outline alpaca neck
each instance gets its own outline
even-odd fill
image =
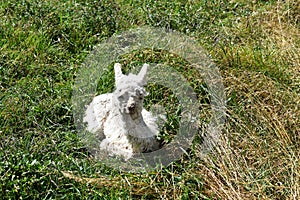
[[[120,112],[118,109],[114,109],[110,114],[108,118],[108,121],[110,121],[110,126],[111,126],[115,127],[110,130],[113,131],[111,134],[124,135],[129,135],[135,137],[145,138],[149,137],[153,137],[154,135],[150,129],[146,124],[141,113],[138,113],[136,117],[134,118],[129,114]]]

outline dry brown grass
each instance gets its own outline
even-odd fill
[[[287,91],[282,91],[276,87],[274,81],[260,73],[248,72],[237,70],[232,72],[227,71],[225,80],[225,84],[231,84],[227,88],[227,94],[231,97],[233,93],[237,94],[239,105],[228,105],[228,117],[225,126],[224,136],[215,154],[211,157],[207,157],[202,167],[206,182],[212,193],[216,194],[220,199],[296,199],[300,196],[299,174],[300,170],[299,165],[299,126],[298,129],[300,112],[298,108],[300,97]]]
[[[231,98],[228,103],[228,115],[224,131],[224,136],[219,146],[211,156],[204,159],[206,161],[198,168],[202,169],[200,174],[205,174],[205,181],[210,193],[221,199],[300,199],[300,155],[299,151],[300,145],[300,108],[299,82],[300,72],[300,61],[299,2],[289,0],[290,7],[285,3],[279,1],[274,5],[270,6],[265,10],[253,13],[249,18],[240,20],[235,27],[226,27],[226,31],[234,35],[233,39],[235,43],[214,52],[216,56],[220,58],[223,68],[222,70],[227,96]],[[240,63],[240,67],[231,68]]]

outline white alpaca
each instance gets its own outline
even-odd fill
[[[136,153],[148,152],[156,150],[160,147],[156,137],[159,132],[159,129],[157,123],[157,118],[143,108],[143,102],[146,92],[143,87],[146,83],[146,76],[148,65],[144,64],[138,75],[131,74],[127,75],[122,74],[121,66],[118,62],[114,66],[116,90],[112,93],[103,94],[95,97],[92,102],[88,105],[84,119],[84,122],[87,122],[87,130],[97,135],[97,137],[103,139],[99,148],[105,151],[111,155],[118,155],[122,156],[127,160],[133,156]]]

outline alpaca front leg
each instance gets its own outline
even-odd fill
[[[115,140],[104,139],[101,143],[100,145],[100,149],[106,153],[111,156],[115,155],[118,156],[122,156],[125,160],[126,161],[132,157],[134,153],[132,146],[127,139],[123,138],[125,139]]]

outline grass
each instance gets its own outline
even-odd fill
[[[299,54],[300,48],[300,5],[298,1],[249,1],[245,0],[223,1],[158,1],[148,0],[143,2],[130,0],[76,1],[40,1],[32,0],[22,1],[11,0],[0,2],[0,171],[0,196],[4,199],[147,199],[154,198],[181,199],[300,199],[300,157],[299,153],[300,115],[300,62]],[[95,45],[118,33],[142,25],[147,25],[176,30],[196,38],[199,43],[207,49],[222,74],[227,100],[227,117],[220,145],[206,157],[202,156],[200,140],[196,138],[190,151],[174,163],[160,171],[141,174],[122,173],[105,166],[90,157],[79,138],[73,121],[71,100],[73,83],[84,60]],[[177,69],[184,67],[181,71],[196,91],[204,110],[200,114],[201,120],[205,123],[209,121],[209,102],[203,89],[203,82],[200,77],[195,77],[185,61],[165,54],[145,51],[140,55],[133,53],[125,56],[120,60],[129,66],[151,60],[160,60]],[[160,89],[157,96],[168,99]],[[155,92],[155,86],[150,86]]]

